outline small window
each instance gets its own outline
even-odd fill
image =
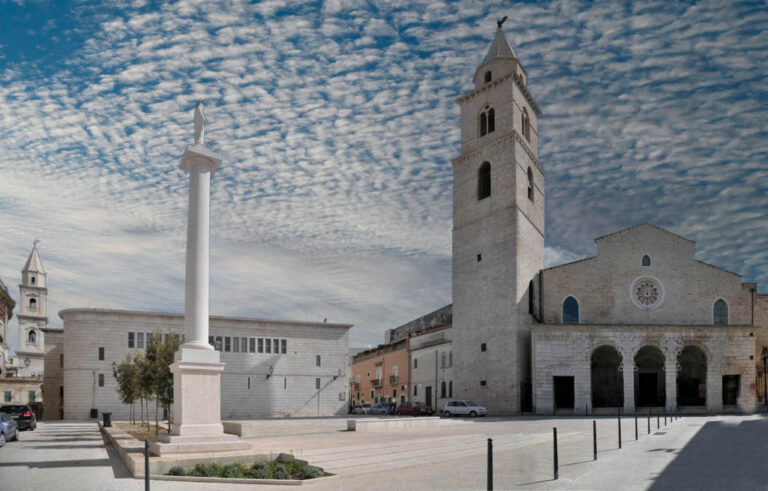
[[[418,367],[418,359],[414,358],[414,369],[417,369]]]
[[[153,337],[153,333],[146,333],[146,344],[148,348],[152,343]]]
[[[642,259],[642,266],[645,267],[650,267],[651,265],[651,260],[649,256],[648,255],[644,255]]]
[[[452,397],[453,396],[452,391],[452,381],[449,381],[449,392],[448,397]]]
[[[484,82],[487,83],[491,81],[492,79],[492,72],[490,71],[486,71],[484,75]]]
[[[562,322],[566,323],[579,324],[579,305],[577,300],[573,296],[568,296],[563,303],[563,318]]]
[[[264,351],[264,342],[263,338],[258,338],[258,353],[263,353]]]
[[[522,129],[523,136],[530,142],[530,120],[527,108],[523,108],[521,117]]]
[[[481,346],[481,352],[483,352],[487,351],[487,348],[486,343],[482,343]]]
[[[30,310],[36,310],[37,308],[37,301],[35,298],[31,298],[29,301],[29,306]]]
[[[247,352],[247,342],[248,342],[246,337],[241,337],[240,345],[242,354]]]
[[[486,382],[485,380],[481,380],[480,383],[481,386],[486,386]]]
[[[713,325],[728,325],[728,307],[726,302],[722,299],[718,299],[714,304],[713,315]]]
[[[99,347],[98,350],[98,360],[103,361],[105,357],[104,352],[104,347]]]
[[[248,376],[247,379],[247,388],[250,389],[251,387],[250,380],[250,376]]]
[[[235,337],[234,336],[233,341],[232,351],[236,353],[240,351],[240,341],[239,337]]]
[[[413,395],[416,396],[418,395],[418,387],[419,386],[415,385],[413,387]]]
[[[135,335],[133,332],[129,332],[128,335],[128,347],[130,348],[134,348],[135,346]]]
[[[271,339],[269,338],[265,338],[265,353],[271,353]]]
[[[477,262],[481,262],[482,260],[482,254],[478,253],[476,257],[477,261]]]
[[[28,342],[31,344],[35,344],[36,342],[36,333],[34,330],[30,330],[28,336]]]
[[[449,351],[449,367],[451,367],[453,366],[452,359],[452,351]]]
[[[447,352],[443,352],[442,354],[441,352],[441,368],[446,368],[447,366]]]
[[[441,384],[441,398],[446,398],[447,396],[447,385],[445,381],[442,381]]]
[[[286,339],[282,339],[281,342],[281,354],[287,354],[287,341]]]
[[[142,349],[144,348],[144,333],[140,332],[137,333],[136,346],[137,348]]]
[[[316,355],[316,366],[319,367],[321,366],[321,355]]]
[[[319,390],[320,388],[321,383],[321,379],[320,378],[316,378],[315,381],[315,388]]]
[[[36,392],[33,390],[28,392],[28,402],[35,402],[36,400]]]
[[[104,375],[105,374],[101,373],[99,374],[98,375],[98,386],[100,387],[104,387]]]
[[[225,337],[224,340],[225,341],[224,346],[224,351],[226,352],[230,352],[232,347],[231,337]]]
[[[532,170],[529,166],[527,170],[528,184],[527,192],[528,194],[528,198],[532,203],[534,200],[535,193],[534,190],[534,179]]]
[[[284,377],[284,389],[287,389],[287,377]]]
[[[61,398],[63,398],[64,394],[64,387],[62,386],[60,386],[60,391],[59,389],[60,397]]]
[[[249,338],[249,352],[251,353],[255,353],[256,347],[256,338]]]
[[[4,402],[12,402],[12,392],[10,391],[5,391],[4,394]]]
[[[491,195],[491,166],[489,162],[483,162],[479,168],[478,173],[478,200],[485,199]]]
[[[64,368],[64,355],[62,352],[59,357],[60,367]]]
[[[36,278],[33,275],[30,279],[32,285],[35,285]]]

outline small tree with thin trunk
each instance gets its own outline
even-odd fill
[[[133,408],[134,403],[138,397],[135,381],[137,377],[137,368],[130,356],[126,354],[126,359],[113,369],[113,375],[117,383],[117,391],[121,401],[125,404],[128,404],[130,413],[129,418],[135,424],[135,418]]]
[[[173,402],[173,392],[174,388],[173,381],[173,375],[170,369],[170,365],[174,362],[174,357],[181,344],[181,339],[179,335],[175,334],[169,334],[163,341],[158,354],[156,366],[157,379],[156,382],[156,399],[168,414],[168,434],[171,430],[171,413],[170,408]]]

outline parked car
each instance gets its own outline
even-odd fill
[[[431,406],[429,406],[421,402],[415,402],[411,404],[409,403],[402,404],[398,407],[397,414],[399,415],[428,416],[433,414],[434,412]]]
[[[389,414],[389,407],[386,405],[380,403],[374,405],[370,407],[368,414],[385,415]]]
[[[36,415],[28,405],[4,405],[0,407],[0,412],[8,414],[16,421],[19,430],[24,430],[28,429],[32,431],[36,428]]]
[[[7,441],[17,441],[19,436],[19,431],[17,423],[14,420],[9,414],[0,413],[0,447],[4,446]]]
[[[487,413],[487,408],[477,405],[471,401],[465,400],[453,400],[446,403],[443,410],[442,414],[447,417],[454,415],[468,415],[472,417],[481,416],[485,416]]]
[[[354,409],[354,414],[369,414],[371,406],[370,404],[363,403],[361,404],[357,404]]]

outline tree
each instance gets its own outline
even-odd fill
[[[169,334],[163,341],[157,354],[156,365],[156,373],[157,377],[156,381],[155,394],[156,399],[168,414],[168,434],[171,430],[171,413],[170,408],[173,401],[173,392],[174,390],[173,377],[170,366],[174,361],[175,354],[178,350],[181,344],[181,338],[176,334]]]
[[[153,387],[153,379],[152,366],[144,354],[140,354],[135,357],[134,362],[136,366],[136,376],[135,380],[136,388],[139,397],[141,408],[141,422],[144,423],[144,416],[146,413],[146,418],[147,430],[149,430],[149,400],[154,392]]]

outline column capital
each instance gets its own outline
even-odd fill
[[[223,159],[223,156],[212,151],[204,145],[188,145],[183,155],[178,168],[191,172],[192,168],[197,165],[205,165],[209,170],[212,175],[221,163]]]

